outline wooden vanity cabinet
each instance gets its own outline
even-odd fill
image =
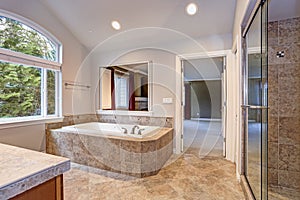
[[[63,175],[59,175],[43,183],[24,192],[10,199],[13,200],[63,200]]]

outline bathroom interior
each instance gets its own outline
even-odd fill
[[[87,2],[80,0],[73,1],[45,0],[7,0],[0,3],[0,199],[58,199],[235,199],[300,199],[300,0],[244,0],[208,1],[202,0],[188,1],[174,0],[132,1],[104,0]]]

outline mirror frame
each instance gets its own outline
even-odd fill
[[[99,69],[99,110],[101,112],[109,111],[122,112],[122,111],[129,112],[152,112],[153,98],[153,65],[152,61],[140,61],[136,62],[120,63],[103,66],[100,66]],[[116,66],[128,65],[145,64],[145,62],[148,66],[148,111],[130,110],[103,110],[102,107],[102,98],[101,96],[102,92],[102,88],[101,79],[104,72],[104,68]]]

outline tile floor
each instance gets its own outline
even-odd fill
[[[240,185],[236,179],[234,164],[219,157],[211,157],[199,158],[193,154],[186,153],[177,158],[173,157],[174,162],[172,162],[162,169],[157,175],[140,179],[89,167],[73,163],[72,168],[69,172],[65,173],[64,180],[65,192],[65,200],[94,200],[98,199],[117,200],[157,200],[182,199],[190,200],[205,199],[209,200],[226,199],[236,200],[245,199]]]
[[[222,152],[219,145],[215,145],[210,154],[204,156],[199,154],[200,149],[195,146],[186,147],[185,152],[181,155],[173,155],[168,162],[157,175],[144,178],[136,178],[120,174],[72,163],[72,169],[64,175],[64,194],[66,200],[136,200],[188,200],[217,200],[221,199],[240,200],[245,199],[242,189],[236,178],[234,164],[226,160],[222,156]]]

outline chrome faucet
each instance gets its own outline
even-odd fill
[[[131,134],[135,134],[135,130],[136,128],[139,129],[139,126],[137,125],[135,125],[132,127]]]
[[[128,133],[127,129],[123,127],[120,128],[125,131],[122,133],[127,134]]]

